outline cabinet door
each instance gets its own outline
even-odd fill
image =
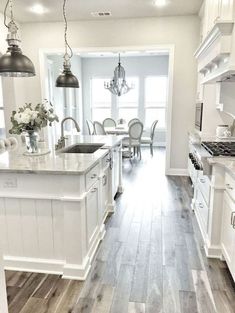
[[[234,0],[220,0],[220,8],[219,16],[220,20],[233,20],[234,12]]]
[[[225,191],[224,195],[223,212],[222,227],[221,240],[221,244],[222,250],[224,256],[231,271],[232,271],[233,262],[235,261],[234,259],[235,247],[235,230],[232,225],[231,220],[232,214],[235,213],[235,205],[231,199],[229,197]]]
[[[91,189],[86,198],[86,205],[87,225],[87,247],[89,248],[92,244],[95,239],[98,228],[98,220],[99,200],[99,194],[98,183],[96,183],[92,189]]]
[[[119,151],[117,147],[113,149],[113,160],[112,177],[112,189],[113,197],[114,197],[118,190],[119,178]]]
[[[109,168],[107,168],[104,172],[101,181],[101,198],[102,196],[101,206],[100,211],[101,209],[101,221],[103,221],[103,219],[107,211],[109,195]]]

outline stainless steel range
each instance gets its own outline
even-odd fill
[[[235,156],[235,142],[233,141],[227,141],[225,142],[202,142],[201,146],[202,145],[212,156],[225,156],[229,157],[231,156]]]

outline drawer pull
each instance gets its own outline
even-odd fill
[[[107,182],[107,176],[105,175],[103,175],[103,186],[106,186]]]
[[[93,188],[91,192],[94,193],[97,191],[97,188]]]
[[[226,184],[227,189],[232,190],[233,190],[233,186],[232,188],[230,184]]]
[[[97,176],[97,174],[93,174],[91,177],[91,179],[95,179]]]
[[[232,212],[231,215],[231,224],[234,228],[234,219],[235,215],[234,217],[235,212]]]
[[[200,179],[200,182],[204,184],[206,181],[205,179]]]
[[[202,208],[204,208],[204,205],[201,203],[199,203],[199,207]]]

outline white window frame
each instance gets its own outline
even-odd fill
[[[93,105],[92,96],[92,80],[95,79],[103,79],[103,80],[108,82],[110,79],[110,78],[102,76],[94,76],[90,77],[90,116],[93,121],[93,109],[110,109],[111,113],[111,118],[113,115],[113,111],[114,113],[113,106],[113,97],[114,96],[110,95],[110,107],[108,106],[95,106]],[[106,118],[105,116],[104,119]]]
[[[145,120],[146,114],[146,110],[149,109],[165,109],[165,127],[157,127],[157,130],[160,131],[166,131],[167,127],[167,113],[168,101],[168,97],[169,89],[168,91],[169,81],[167,83],[167,93],[166,91],[167,96],[166,100],[165,105],[153,106],[146,106],[146,84],[147,78],[156,77],[164,77],[168,79],[166,80],[169,80],[169,76],[167,75],[148,75],[144,77],[144,112],[144,122]],[[162,102],[157,102],[158,103],[164,103]],[[156,102],[152,102],[155,103],[157,103]],[[149,101],[148,103],[150,103]]]

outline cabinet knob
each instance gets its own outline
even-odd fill
[[[227,189],[232,190],[233,190],[233,186],[232,188],[230,184],[226,184]]]
[[[97,191],[97,188],[93,188],[91,192],[94,193]]]
[[[201,184],[202,183],[205,183],[207,181],[204,179],[200,179]]]
[[[91,179],[95,179],[97,176],[97,174],[93,174],[91,177]]]
[[[202,208],[204,208],[204,205],[201,203],[199,203],[199,207]]]

